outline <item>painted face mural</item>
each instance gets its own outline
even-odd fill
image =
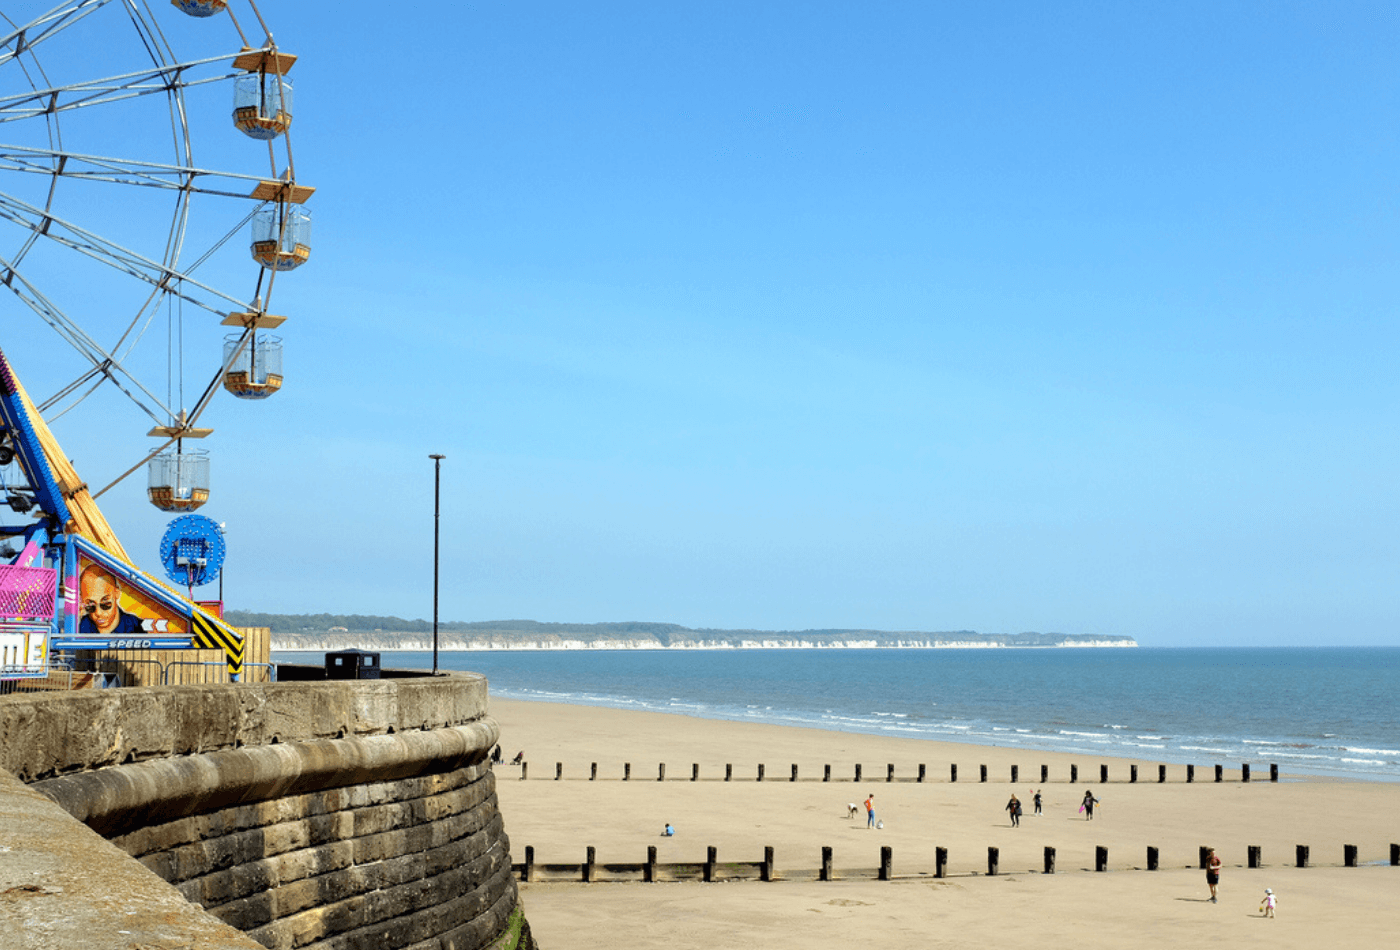
[[[108,572],[95,565],[89,565],[82,573],[80,580],[80,595],[82,607],[82,624],[84,632],[91,632],[107,634],[115,631],[121,619],[120,599],[121,587],[117,579]]]
[[[179,633],[188,630],[187,622],[173,611],[136,589],[123,585],[118,576],[100,564],[84,558],[79,575],[79,597],[80,613],[78,629],[79,634],[110,636],[120,634]]]

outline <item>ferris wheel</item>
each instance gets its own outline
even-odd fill
[[[209,455],[189,444],[212,433],[204,414],[220,389],[249,401],[268,398],[283,385],[281,339],[271,334],[285,320],[271,311],[279,275],[308,261],[311,245],[310,187],[298,184],[292,149],[294,55],[280,49],[254,0],[70,0],[35,16],[28,5],[0,1],[0,280],[20,306],[0,305],[0,322],[37,318],[54,331],[44,352],[47,368],[61,367],[51,388],[32,395],[39,412],[50,425],[94,397],[104,402],[120,395],[153,442],[142,446],[139,431],[112,434],[111,470],[93,474],[94,498],[147,466],[149,500],[164,511],[190,512],[209,499]]]

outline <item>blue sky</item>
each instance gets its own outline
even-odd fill
[[[1145,645],[1400,644],[1396,276],[1400,25],[1391,4],[487,3],[412,6],[263,2],[280,47],[295,53],[297,180],[317,187],[313,260],[277,282],[288,383],[265,404],[220,397],[209,411],[214,494],[204,513],[228,525],[227,603],[236,609],[431,615],[433,452],[442,452],[442,619],[665,620],[692,626],[1129,634]],[[142,456],[144,422],[61,419],[55,430],[90,482],[112,475],[109,455]],[[137,560],[152,566],[167,517],[144,502],[139,474],[101,502]],[[3,345],[37,393],[63,366],[54,336],[7,302]],[[241,165],[249,146],[221,118],[197,146],[211,164]]]

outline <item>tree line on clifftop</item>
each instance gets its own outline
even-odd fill
[[[1073,641],[1130,641],[1129,637],[1076,635],[1056,633],[980,634],[974,631],[882,631],[863,629],[834,629],[787,631],[736,629],[689,628],[674,624],[631,621],[587,624],[553,623],[525,620],[467,621],[438,622],[439,635],[450,635],[454,641],[520,640],[541,642],[567,640],[590,642],[605,640],[632,641],[647,640],[665,646],[707,641],[750,641],[801,640],[815,643],[861,641],[884,643],[895,641],[982,641],[1008,646],[1050,646]],[[377,637],[407,634],[432,634],[431,621],[371,615],[296,614],[290,615],[231,610],[225,612],[226,621],[240,627],[268,627],[274,635],[284,635],[284,639],[328,634],[360,634],[367,645]]]

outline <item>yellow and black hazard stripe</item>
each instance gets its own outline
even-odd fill
[[[230,674],[235,675],[241,673],[245,654],[245,640],[239,633],[202,611],[194,610],[192,614],[192,634],[197,646],[206,649],[220,649],[225,653]]]

